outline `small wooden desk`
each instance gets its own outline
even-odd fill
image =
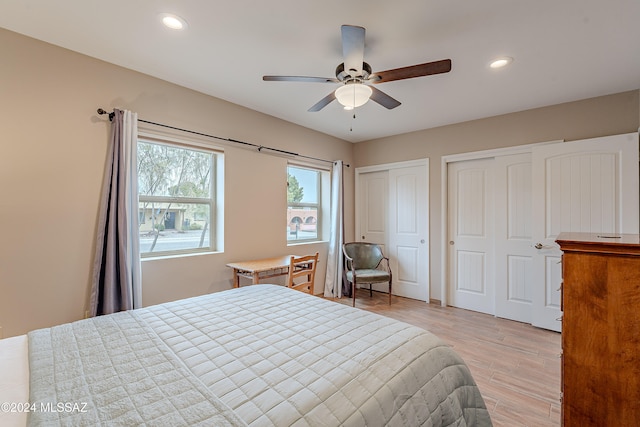
[[[248,261],[236,262],[225,265],[233,269],[233,283],[236,288],[240,286],[240,276],[252,280],[252,284],[258,284],[261,279],[265,279],[273,277],[288,275],[291,254],[286,256]]]

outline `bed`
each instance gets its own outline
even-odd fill
[[[24,336],[0,341],[3,369],[0,401],[3,405],[0,422],[21,425],[106,426],[156,425],[161,426],[381,426],[386,425],[409,426],[483,426],[492,424],[483,399],[464,361],[448,346],[431,333],[408,324],[277,285],[254,285],[38,330]],[[28,348],[28,386],[24,375]]]

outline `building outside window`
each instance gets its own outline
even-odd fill
[[[212,150],[182,145],[169,141],[141,138],[138,142],[138,172],[140,251],[142,257],[212,251],[215,250],[215,202],[216,152]]]
[[[313,241],[320,240],[322,235],[320,228],[321,222],[320,216],[322,211],[321,206],[321,171],[306,167],[289,165],[287,169],[287,242],[306,241]]]

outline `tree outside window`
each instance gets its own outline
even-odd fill
[[[148,256],[212,250],[212,212],[214,212],[214,152],[202,149],[188,148],[166,142],[138,140],[138,172],[140,235],[140,250],[142,256]]]
[[[320,220],[319,216],[321,211],[320,206],[321,171],[317,170],[295,166],[288,166],[287,171],[287,239],[289,242],[298,241],[309,241],[318,240],[320,235],[319,228]]]

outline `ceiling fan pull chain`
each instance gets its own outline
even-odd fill
[[[351,127],[350,131],[352,132],[353,130],[353,120],[354,122],[356,117],[355,108],[355,89],[353,92],[353,112]]]

